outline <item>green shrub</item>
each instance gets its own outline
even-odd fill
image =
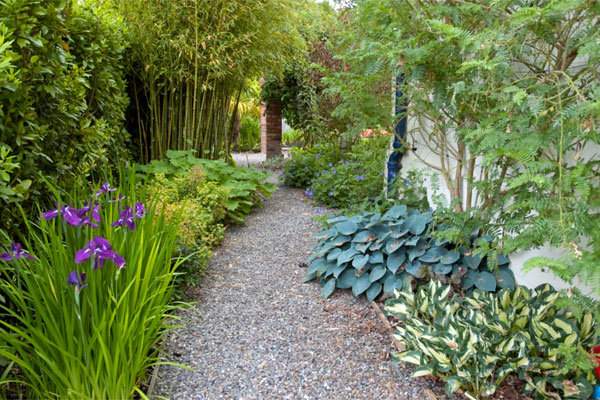
[[[224,222],[226,214],[226,203],[228,196],[228,190],[213,182],[207,182],[200,168],[192,169],[186,176],[177,176],[169,180],[160,174],[156,175],[146,192],[158,202],[157,209],[164,211],[166,221],[170,223],[179,223],[179,228],[177,234],[176,253],[184,260],[181,267],[183,282],[188,285],[195,285],[199,283],[211,254],[211,249],[220,243],[224,237],[225,229]]]
[[[351,162],[347,160],[343,160],[317,173],[310,186],[305,193],[318,204],[324,205],[330,207],[347,208],[364,200],[376,197],[383,190],[383,178],[380,165],[378,169],[369,168],[361,162],[355,161]]]
[[[238,144],[238,149],[241,151],[247,151],[252,150],[260,146],[260,119],[252,115],[243,115],[240,122],[240,134]]]
[[[261,206],[260,196],[269,196],[278,187],[266,181],[270,174],[251,169],[231,166],[222,160],[209,160],[196,158],[193,151],[174,151],[170,150],[166,152],[167,158],[160,160],[155,160],[139,169],[154,174],[163,174],[167,177],[187,174],[194,167],[200,167],[207,181],[214,182],[227,189],[226,210],[226,221],[244,222],[246,217],[255,205]]]
[[[13,363],[19,372],[14,378],[4,377],[0,380],[1,387],[11,381],[23,384],[26,392],[14,394],[28,398],[63,399],[126,399],[142,393],[140,388],[148,368],[159,363],[158,354],[161,338],[167,330],[174,327],[165,321],[176,307],[170,303],[173,289],[173,278],[179,262],[172,259],[178,224],[167,224],[161,211],[152,205],[137,203],[134,172],[121,177],[119,190],[111,193],[105,185],[95,196],[85,192],[85,197],[58,198],[59,208],[45,213],[34,221],[26,221],[28,231],[22,241],[24,253],[18,253],[17,245],[0,255],[0,296],[8,300],[0,305],[0,356]],[[120,201],[111,200],[121,194],[126,197]]]
[[[282,144],[287,145],[285,146],[293,145],[297,145],[302,141],[303,137],[303,132],[300,130],[290,128],[282,133]]]
[[[469,398],[479,398],[493,395],[500,384],[508,374],[515,373],[526,382],[525,391],[534,393],[536,398],[587,399],[592,394],[593,366],[589,359],[586,367],[565,368],[565,357],[564,348],[574,348],[585,357],[586,351],[592,347],[592,337],[597,326],[590,313],[586,314],[580,324],[571,311],[558,309],[555,304],[560,295],[548,285],[539,286],[533,295],[526,287],[518,286],[513,290],[506,289],[493,293],[475,290],[472,297],[463,298],[458,295],[451,295],[451,288],[432,281],[428,285],[420,287],[415,294],[408,291],[397,292],[397,298],[388,300],[384,309],[387,314],[399,318],[401,322],[396,328],[395,337],[407,344],[409,350],[393,355],[398,360],[417,365],[414,376],[437,375],[446,381],[446,391],[449,396],[460,388],[466,389]]]
[[[119,18],[101,6],[96,8],[75,2],[71,3],[58,0],[6,0],[0,4],[0,127],[0,147],[7,148],[18,167],[11,176],[7,187],[16,188],[17,196],[0,197],[0,219],[2,228],[17,232],[22,224],[16,203],[20,203],[27,213],[34,212],[36,202],[49,202],[50,194],[42,178],[51,182],[55,188],[70,188],[92,175],[103,176],[107,167],[114,166],[125,157],[124,147],[128,134],[123,130],[124,110],[128,102],[125,94],[124,71],[125,41]]]
[[[409,211],[405,204],[392,207],[383,215],[373,212],[349,217],[340,216],[327,221],[329,228],[315,236],[319,241],[310,248],[315,250],[309,260],[311,264],[307,270],[305,282],[320,277],[323,297],[327,297],[337,288],[351,288],[355,296],[365,293],[369,301],[373,301],[381,292],[390,293],[410,286],[411,282],[421,283],[434,279],[453,284],[458,290],[469,290],[474,287],[488,291],[494,291],[499,288],[514,288],[514,276],[508,265],[511,261],[501,254],[493,264],[499,268],[491,272],[486,265],[495,260],[486,260],[474,251],[492,238],[470,238],[471,246],[456,246],[444,240],[434,240],[431,213],[421,213],[417,210]]]
[[[302,188],[308,187],[312,182],[316,175],[332,164],[336,163],[341,157],[338,147],[334,144],[322,143],[306,149],[296,148],[292,148],[290,157],[284,160],[284,169],[281,178],[287,186]]]

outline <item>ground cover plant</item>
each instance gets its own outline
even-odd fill
[[[305,281],[318,278],[322,286],[322,297],[328,297],[336,288],[347,289],[351,288],[355,297],[365,293],[368,300],[373,301],[381,292],[390,293],[405,288],[410,288],[413,283],[423,283],[433,279],[453,284],[459,290],[471,292],[473,287],[488,291],[514,287],[514,276],[509,267],[510,259],[502,255],[492,260],[477,253],[477,248],[492,238],[471,236],[469,246],[459,246],[433,237],[433,219],[430,212],[422,213],[416,210],[411,211],[404,205],[396,205],[382,215],[372,212],[349,217],[340,216],[327,221],[329,228],[314,237],[319,240],[311,249],[315,251],[309,259],[310,265],[307,270]]]
[[[383,311],[400,320],[394,336],[408,346],[408,350],[392,355],[397,359],[417,366],[414,376],[435,375],[446,381],[446,391],[449,396],[460,388],[464,389],[468,397],[480,399],[493,395],[509,373],[517,374],[525,383],[524,390],[537,398],[586,399],[590,397],[595,379],[592,362],[587,356],[587,350],[591,348],[597,325],[589,312],[585,313],[580,320],[570,310],[557,307],[556,302],[562,296],[548,285],[541,285],[533,291],[521,286],[510,289],[503,289],[496,293],[476,290],[467,298],[453,293],[450,286],[443,285],[439,282],[431,281],[414,292],[408,291],[397,292],[397,297],[387,301]],[[573,348],[584,362],[578,365],[571,365],[565,355],[565,348]]]
[[[14,376],[4,375],[0,385],[11,383],[24,386],[26,398],[129,398],[141,393],[140,386],[148,368],[157,363],[158,343],[165,332],[174,326],[165,324],[166,319],[176,307],[171,302],[173,280],[179,261],[172,259],[178,224],[167,224],[163,214],[153,203],[142,204],[137,198],[135,173],[131,171],[121,177],[116,188],[108,181],[92,192],[80,192],[71,198],[57,197],[56,208],[43,211],[39,219],[26,221],[27,232],[0,256],[0,315],[0,356],[12,363],[19,373]]]

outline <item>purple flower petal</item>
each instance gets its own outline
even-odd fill
[[[42,213],[41,217],[48,221],[53,219],[57,217],[59,212],[59,210],[58,209],[54,209],[52,210],[47,211],[43,213]]]
[[[69,225],[76,226],[80,226],[82,222],[81,219],[78,214],[78,210],[74,209],[69,206],[62,206],[61,209],[62,215],[65,220]]]
[[[0,253],[0,258],[1,260],[10,261],[12,260],[12,258],[11,254],[7,253],[2,253],[1,255]]]
[[[86,274],[84,273],[79,274],[76,270],[75,270],[68,274],[67,280],[68,284],[75,286],[75,289],[78,293],[85,287],[89,285],[85,282],[86,278]]]

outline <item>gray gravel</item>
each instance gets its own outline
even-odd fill
[[[176,399],[433,399],[428,389],[440,394],[439,384],[430,380],[410,378],[410,369],[395,369],[389,359],[390,340],[365,298],[355,299],[349,291],[337,291],[327,300],[320,299],[320,287],[317,282],[302,283],[305,269],[299,266],[309,255],[308,247],[315,241],[310,237],[321,229],[313,220],[315,207],[304,201],[301,190],[282,187],[248,218],[245,226],[230,228],[222,245],[214,251],[204,282],[199,288],[190,288],[188,293],[197,306],[180,312],[181,323],[185,328],[172,331],[164,348],[165,360],[190,366],[193,370],[161,365],[154,394]]]

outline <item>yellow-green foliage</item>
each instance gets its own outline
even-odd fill
[[[215,183],[206,180],[202,169],[194,168],[186,175],[167,179],[163,174],[158,174],[148,190],[149,194],[156,197],[164,210],[167,221],[179,221],[179,228],[177,236],[177,246],[179,254],[188,258],[184,265],[190,274],[186,280],[189,284],[195,281],[194,277],[202,273],[205,266],[211,255],[211,248],[219,244],[224,237],[225,227],[223,223],[226,215],[226,201],[228,194],[228,189]]]

